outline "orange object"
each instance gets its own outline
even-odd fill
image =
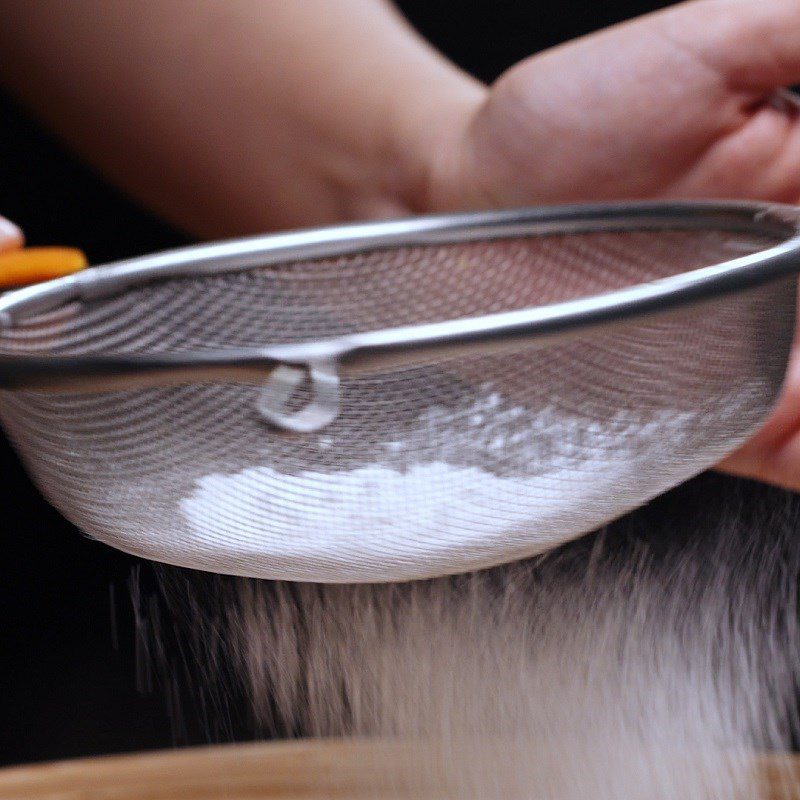
[[[86,267],[88,262],[85,256],[80,250],[60,247],[35,247],[16,250],[0,254],[0,289],[24,286],[74,273]]]

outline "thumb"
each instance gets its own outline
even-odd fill
[[[2,252],[20,247],[23,243],[23,235],[19,228],[0,215],[0,252]]]

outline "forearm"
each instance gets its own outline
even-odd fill
[[[384,0],[176,0],[148,4],[131,0],[85,0],[81,2],[4,0],[0,42],[0,78],[76,149],[113,180],[174,223],[203,236],[225,235],[355,218],[412,213],[424,200],[430,162],[468,112],[482,100],[483,88],[451,65],[419,38]]]

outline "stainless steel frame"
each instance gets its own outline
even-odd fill
[[[110,354],[79,356],[0,356],[0,388],[39,391],[92,392],[211,381],[264,383],[261,412],[274,423],[295,431],[315,430],[331,420],[337,412],[339,375],[428,362],[434,358],[554,340],[640,315],[657,313],[760,285],[800,271],[800,211],[790,206],[731,202],[646,202],[561,207],[433,216],[406,220],[352,225],[272,235],[190,247],[92,268],[80,273],[10,293],[0,298],[0,325],[13,326],[19,319],[75,301],[87,301],[113,295],[145,283],[181,277],[194,277],[380,249],[514,237],[607,231],[710,228],[786,237],[782,243],[764,251],[659,280],[595,296],[504,313],[354,334],[339,338],[288,345],[160,354]],[[286,414],[283,407],[299,381],[310,378],[315,400],[299,414]]]

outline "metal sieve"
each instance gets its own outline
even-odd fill
[[[90,536],[143,557],[206,570],[259,577],[333,582],[403,580],[472,570],[538,553],[600,526],[714,464],[746,440],[762,423],[780,391],[792,340],[800,249],[797,210],[783,205],[699,202],[614,204],[450,215],[313,230],[197,246],[98,267],[0,297],[0,418],[39,488],[62,513]]]

